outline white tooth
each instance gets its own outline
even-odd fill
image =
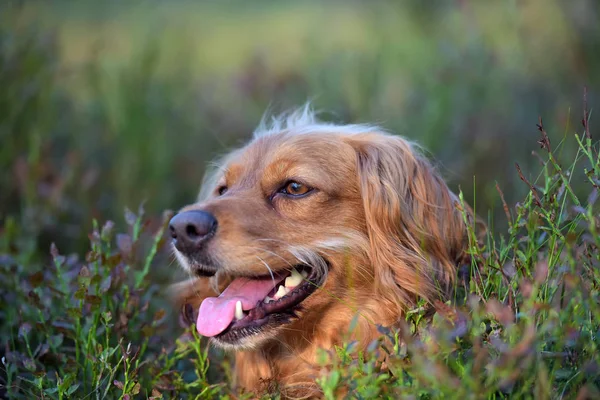
[[[266,298],[265,296],[264,303],[267,304],[271,302],[275,300],[274,299],[268,296]]]
[[[302,270],[300,273],[303,278],[306,279],[308,276],[308,272],[306,270]]]
[[[276,298],[274,299],[279,299],[283,297],[291,291],[287,288],[283,286],[279,286],[279,287],[274,297]]]
[[[243,313],[242,305],[241,301],[238,300],[236,303],[235,308],[235,317],[237,320],[241,320],[244,316],[244,311]]]
[[[303,281],[303,277],[302,276],[296,269],[292,269],[291,274],[291,276],[287,277],[284,284],[286,288],[292,288],[297,286]]]

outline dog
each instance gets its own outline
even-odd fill
[[[415,144],[372,125],[338,125],[320,122],[308,106],[285,115],[262,120],[249,144],[226,155],[204,181],[197,202],[183,208],[169,223],[174,253],[181,266],[194,278],[175,285],[176,303],[202,336],[209,337],[212,344],[235,353],[235,384],[242,390],[258,393],[277,386],[284,397],[305,398],[322,396],[314,379],[319,376],[318,348],[330,349],[344,339],[353,339],[362,350],[380,336],[378,325],[397,329],[405,313],[422,299],[430,303],[445,297],[455,281],[458,266],[465,257],[468,241],[464,209],[431,163]],[[356,316],[351,333],[348,327]]]

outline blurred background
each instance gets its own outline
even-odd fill
[[[533,180],[539,170],[537,122],[540,115],[554,145],[581,129],[583,87],[587,85],[589,106],[600,104],[600,1],[512,0],[497,1],[441,0],[371,1],[251,1],[202,2],[192,1],[111,1],[45,2],[4,0],[0,6],[0,225],[6,230],[18,225],[31,239],[22,244],[32,257],[47,255],[50,242],[56,242],[63,253],[88,249],[92,219],[121,221],[125,206],[135,210],[144,201],[147,214],[158,217],[164,209],[176,209],[194,200],[207,162],[248,139],[266,109],[278,112],[312,101],[324,120],[345,123],[373,122],[425,145],[454,190],[461,188],[480,216],[493,222],[495,230],[507,226],[495,186],[497,181],[510,205],[528,191],[513,167],[516,161]],[[573,177],[575,186],[585,177]]]

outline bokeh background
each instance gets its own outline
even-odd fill
[[[541,115],[554,145],[581,129],[583,87],[587,85],[590,107],[600,104],[600,1],[520,0],[489,1],[452,0],[371,1],[251,1],[202,2],[188,1],[109,1],[45,2],[4,0],[0,6],[0,225],[6,229],[18,225],[30,238],[24,245],[32,258],[45,256],[52,241],[65,253],[86,249],[93,218],[121,223],[124,207],[135,209],[144,201],[147,214],[159,217],[163,209],[177,209],[195,198],[207,162],[250,138],[254,128],[267,108],[276,113],[311,101],[324,120],[347,123],[372,122],[419,142],[427,148],[454,190],[461,188],[480,216],[491,221],[494,229],[502,229],[503,211],[495,186],[497,181],[510,205],[528,189],[519,179],[513,163],[517,162],[533,180],[539,168],[536,122]],[[575,186],[585,177],[574,177]]]

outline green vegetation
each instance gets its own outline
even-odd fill
[[[599,6],[592,0],[571,5],[553,0],[522,2],[433,2],[425,7],[421,1],[385,2],[367,6],[358,3],[258,2],[251,8],[241,1],[225,5],[186,2],[114,4],[6,1],[0,5],[0,320],[0,397],[21,398],[215,398],[229,396],[230,360],[211,350],[190,330],[182,333],[165,297],[165,282],[183,276],[167,253],[164,229],[169,211],[193,200],[207,161],[248,137],[269,103],[276,111],[313,99],[315,107],[332,112],[322,118],[345,122],[373,121],[422,143],[443,166],[442,172],[491,227],[481,242],[471,231],[473,264],[464,268],[453,301],[410,310],[401,333],[382,330],[382,340],[360,355],[352,342],[322,355],[324,370],[319,382],[327,397],[334,398],[347,389],[351,398],[600,398],[599,303],[600,226],[597,201],[600,178],[600,156],[590,107],[599,103],[600,43]],[[588,85],[587,105],[581,104],[581,86]],[[534,128],[540,114],[546,125]],[[385,353],[384,366],[375,361]],[[428,309],[436,310],[429,324]]]

